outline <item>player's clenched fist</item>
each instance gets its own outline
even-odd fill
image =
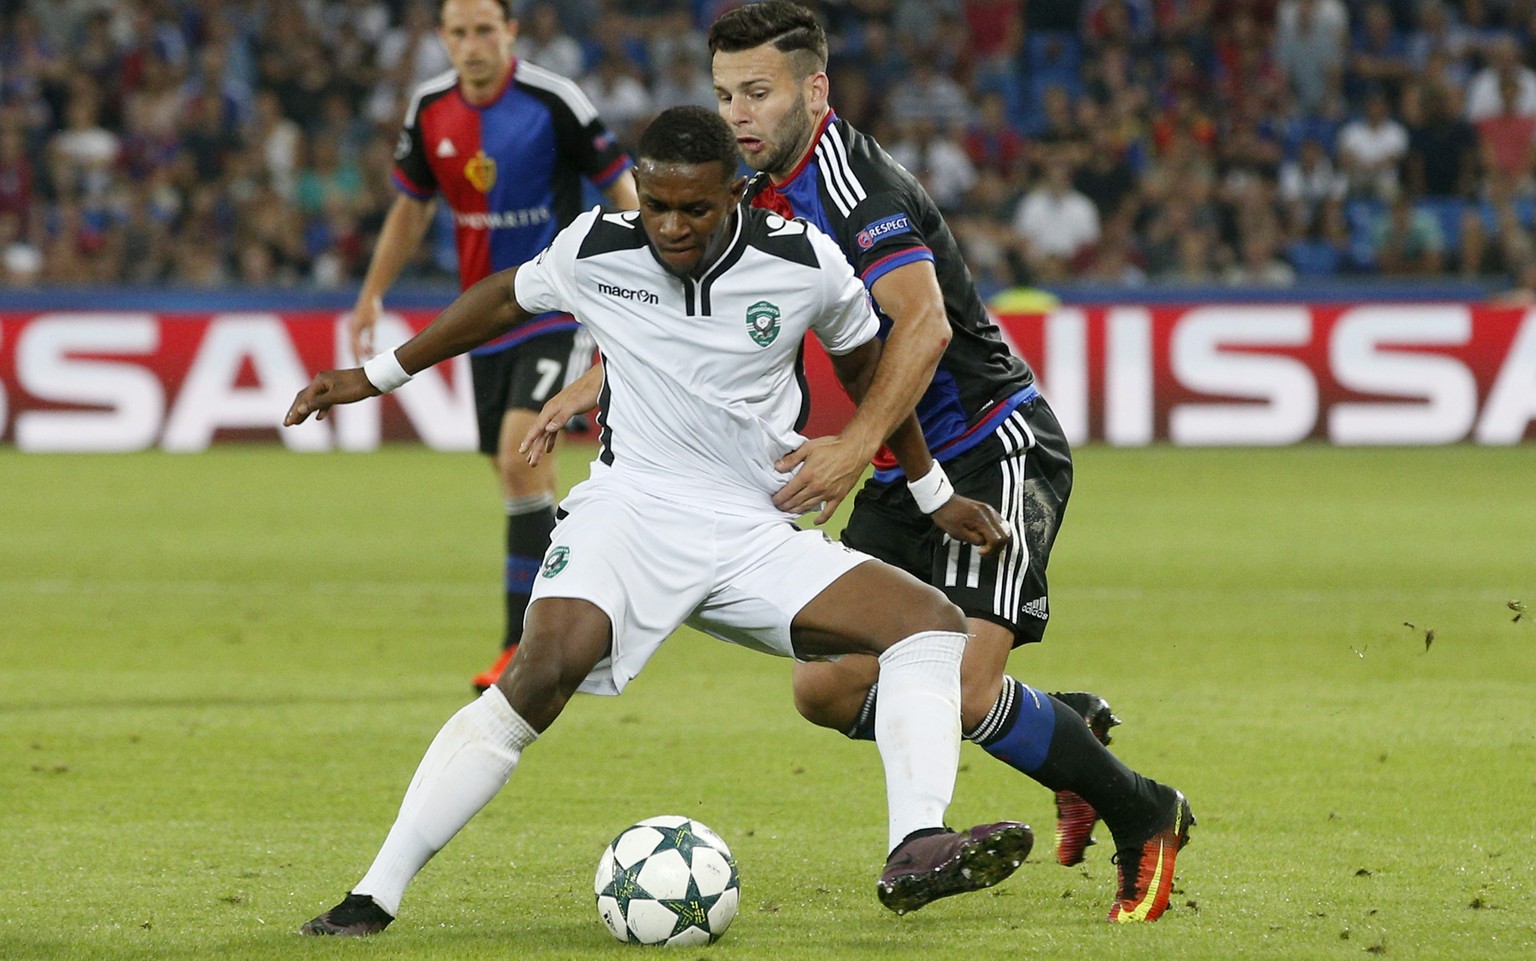
[[[351,368],[344,370],[325,371],[316,375],[313,381],[297,394],[284,420],[284,426],[293,426],[304,422],[312,412],[318,420],[323,420],[328,409],[336,405],[350,403],[369,397],[377,396],[381,393],[366,377],[362,368]]]

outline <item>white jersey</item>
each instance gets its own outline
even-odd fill
[[[801,342],[812,330],[831,354],[845,354],[875,337],[879,325],[860,282],[835,243],[813,226],[758,209],[739,208],[733,233],[724,252],[700,279],[678,277],[664,268],[653,253],[636,211],[605,214],[595,209],[578,217],[536,258],[518,269],[514,290],[518,303],[532,314],[561,310],[575,315],[595,337],[605,365],[599,453],[589,483],[617,482],[693,508],[704,507],[727,514],[785,516],[770,499],[792,476],[773,469],[776,460],[800,445],[809,402],[801,361]]]

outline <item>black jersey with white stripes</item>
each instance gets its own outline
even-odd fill
[[[867,289],[895,268],[925,260],[933,262],[951,329],[951,339],[933,380],[916,409],[929,445],[940,461],[950,459],[979,443],[1017,404],[1035,396],[1031,367],[1009,349],[980,299],[954,237],[926,189],[872,139],[829,111],[807,156],[782,184],[774,184],[762,172],[752,179],[747,195],[752,205],[807,220],[834,238]],[[877,468],[889,473],[895,462],[877,460]],[[889,330],[890,320],[882,314],[882,335]]]

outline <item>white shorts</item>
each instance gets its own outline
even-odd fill
[[[589,481],[578,486],[561,505],[566,515],[557,525],[531,593],[531,605],[543,598],[561,597],[588,600],[606,613],[613,624],[612,653],[597,664],[578,689],[588,693],[617,695],[675,630],[684,623],[717,638],[770,654],[794,657],[789,630],[792,619],[809,602],[850,569],[873,558],[783,519],[734,516],[684,508],[644,493]]]

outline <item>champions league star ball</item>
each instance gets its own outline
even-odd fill
[[[619,942],[692,946],[712,943],[723,935],[739,909],[739,884],[736,864],[724,841],[712,830],[696,820],[670,814],[643,820],[620,833],[601,855],[594,882],[598,912],[608,930]]]

